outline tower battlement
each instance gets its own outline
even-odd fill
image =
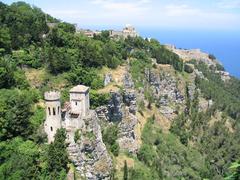
[[[46,112],[46,119],[44,123],[44,129],[48,137],[48,143],[50,143],[54,141],[54,137],[58,129],[63,128],[70,129],[71,131],[67,133],[67,138],[69,142],[74,142],[74,132],[78,129],[83,127],[83,118],[87,116],[89,113],[90,102],[89,101],[89,87],[83,86],[84,85],[79,85],[72,88],[69,93],[70,97],[70,101],[68,107],[62,111],[61,109],[61,105],[60,98],[61,96],[59,91],[49,91],[44,93],[45,104]]]
[[[45,92],[44,95],[44,99],[47,101],[59,100],[60,98],[60,92],[56,91],[48,91],[50,92]]]

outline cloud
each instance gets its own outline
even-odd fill
[[[77,23],[81,26],[108,27],[118,27],[129,23],[137,27],[176,28],[189,28],[214,29],[233,28],[240,27],[240,12],[224,9],[222,8],[238,7],[239,0],[215,0],[211,3],[191,1],[189,0],[171,0],[170,2],[165,0],[82,0],[81,3],[71,3],[61,7],[55,6],[46,12],[52,15],[59,18],[73,23]]]
[[[165,12],[167,16],[180,16],[195,15],[200,13],[201,12],[200,9],[199,9],[192,7],[188,6],[190,5],[184,4],[177,5],[173,4],[169,4],[171,5],[166,5],[164,9],[165,9]]]
[[[151,1],[149,0],[138,0],[124,1],[108,0],[92,0],[92,4],[97,5],[106,10],[109,12],[120,13],[120,12],[127,13],[140,13],[144,11],[150,9],[146,6],[149,5]],[[123,13],[122,15],[124,15]]]
[[[240,9],[240,0],[223,0],[219,2],[218,3],[218,7],[225,9]]]
[[[62,18],[61,17],[67,18],[65,17],[70,18],[77,18],[82,17],[87,15],[87,11],[81,10],[53,10],[49,9],[51,10],[47,10],[47,13],[51,14],[53,16]]]

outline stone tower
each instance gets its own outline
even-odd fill
[[[83,117],[87,115],[89,111],[89,87],[83,86],[84,85],[79,85],[74,87],[70,90],[70,94],[71,112],[73,114],[77,114],[81,116],[79,117]]]
[[[61,128],[61,111],[60,96],[60,92],[52,91],[50,92],[45,92],[44,96],[45,100],[46,110],[46,119],[44,125],[45,132],[47,133],[48,139],[48,143],[50,143],[54,141],[54,136],[56,133],[57,129]]]

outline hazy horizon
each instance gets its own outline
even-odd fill
[[[49,1],[45,0],[25,0],[28,4],[34,5],[40,8],[45,12],[64,21],[79,24],[77,25],[84,28],[91,27],[111,27],[115,28],[120,27],[126,24],[131,24],[137,27],[180,29],[191,29],[214,30],[233,30],[240,29],[240,0],[212,0],[211,2],[204,0],[200,2],[195,0],[192,1],[188,0],[183,0],[179,1],[175,0],[170,1],[162,0],[93,0],[70,0],[66,1],[60,0],[53,0]],[[10,4],[18,1],[12,0],[3,0],[3,2]]]

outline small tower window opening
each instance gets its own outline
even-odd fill
[[[51,111],[49,106],[48,108],[48,112],[50,116],[51,115]]]
[[[53,115],[56,115],[56,112],[54,107],[53,110]]]
[[[77,106],[77,102],[75,102],[76,107]]]
[[[50,127],[51,131],[53,131],[53,127]]]
[[[58,105],[58,115],[60,112],[60,107]]]

